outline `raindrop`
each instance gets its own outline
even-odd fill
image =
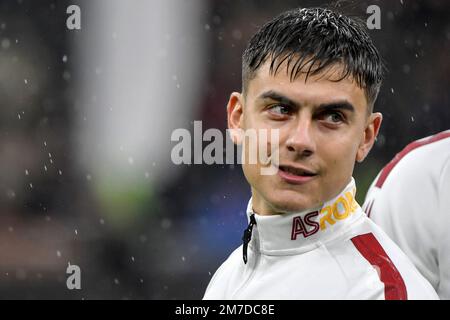
[[[25,270],[23,269],[18,269],[16,273],[16,278],[19,280],[25,280],[27,278],[27,274]]]
[[[404,64],[406,65],[403,65],[402,69],[405,74],[409,74],[411,69],[409,65],[408,64]]]
[[[212,20],[213,20],[213,23],[217,25],[221,23],[221,19],[220,16],[216,15],[217,16],[214,16]]]
[[[242,32],[240,30],[236,29],[234,31],[233,29],[232,36],[233,38],[237,40],[241,40],[242,38]]]
[[[133,157],[128,157],[128,162],[131,166],[132,165],[134,164],[134,160]]]
[[[392,94],[394,94],[394,88],[392,88],[390,89]]]
[[[60,258],[61,258],[61,252],[58,250],[56,253],[57,257]]]
[[[26,79],[24,79],[24,83],[27,84],[28,84],[28,80]]]
[[[117,286],[118,285],[120,284],[119,280],[116,278],[115,277],[114,282]]]
[[[381,147],[385,144],[385,140],[386,140],[384,135],[380,134],[379,134],[377,138],[376,137],[377,146]]]
[[[390,10],[387,14],[388,19],[392,21],[392,19],[393,21],[395,17],[393,12],[391,11]]]
[[[147,237],[144,235],[140,235],[140,237],[139,238],[142,243],[145,243],[147,241]]]
[[[16,195],[14,191],[10,189],[7,191],[7,197],[8,199],[12,199],[15,198]]]
[[[27,175],[29,175],[29,172],[26,168],[25,173]]]
[[[71,76],[70,72],[66,71],[64,71],[62,76],[64,80],[68,81],[70,80]]]
[[[10,40],[6,38],[4,39],[3,39],[1,43],[1,47],[4,49],[8,49],[10,46]]]
[[[86,179],[89,181],[91,181],[92,178],[90,174],[88,174],[87,176],[86,174]]]
[[[68,59],[67,55],[64,55],[62,58],[62,60],[65,64],[68,60]]]
[[[104,225],[105,223],[104,219],[100,219],[99,222],[101,225]]]
[[[171,220],[166,218],[164,218],[163,220],[162,218],[161,225],[162,229],[166,230],[170,228],[172,224]]]

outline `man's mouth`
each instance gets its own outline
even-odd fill
[[[310,170],[302,168],[298,168],[290,166],[279,166],[279,169],[284,172],[294,175],[299,176],[306,176],[311,177],[317,175],[316,173]]]
[[[283,179],[286,183],[290,184],[301,185],[307,183],[312,180],[318,175],[317,172],[305,168],[282,165],[279,166],[278,176]]]

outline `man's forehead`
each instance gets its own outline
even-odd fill
[[[344,65],[337,63],[328,67],[316,74],[307,73],[308,68],[303,68],[294,79],[291,76],[291,66],[287,66],[287,62],[283,62],[275,73],[270,67],[270,61],[266,61],[256,72],[254,76],[248,83],[248,95],[256,98],[266,91],[271,90],[275,90],[293,97],[297,96],[300,100],[307,99],[328,99],[332,98],[341,99],[352,100],[353,103],[367,105],[367,100],[363,89],[359,87],[350,75],[343,77],[345,70]],[[310,69],[313,70],[314,66]]]

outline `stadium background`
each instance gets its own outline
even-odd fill
[[[170,141],[171,132],[178,127],[193,130],[193,120],[203,120],[203,128],[226,128],[225,108],[229,93],[240,88],[240,56],[248,38],[265,21],[284,10],[300,6],[315,6],[325,3],[316,1],[259,1],[169,0],[142,1],[98,0],[93,1],[1,0],[0,5],[0,298],[125,299],[200,299],[211,276],[220,264],[239,244],[246,221],[244,212],[250,193],[240,167],[227,165],[204,165],[176,166],[170,162],[170,152],[175,143]],[[375,108],[385,115],[380,137],[368,159],[355,169],[360,204],[375,173],[410,141],[450,128],[450,3],[444,0],[410,1],[377,1],[373,0],[346,6],[355,14],[365,18],[367,5],[376,4],[381,8],[381,29],[370,31],[390,69]],[[80,266],[82,290],[68,290],[66,286],[66,268],[69,263]],[[81,30],[66,29],[67,7],[75,3],[81,7]]]

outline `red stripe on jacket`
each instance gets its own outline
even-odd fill
[[[364,258],[372,265],[378,267],[380,280],[384,283],[385,289],[385,300],[407,300],[407,292],[405,284],[401,275],[378,241],[372,233],[368,233],[366,234],[360,235],[353,238],[351,240],[354,245]]]

